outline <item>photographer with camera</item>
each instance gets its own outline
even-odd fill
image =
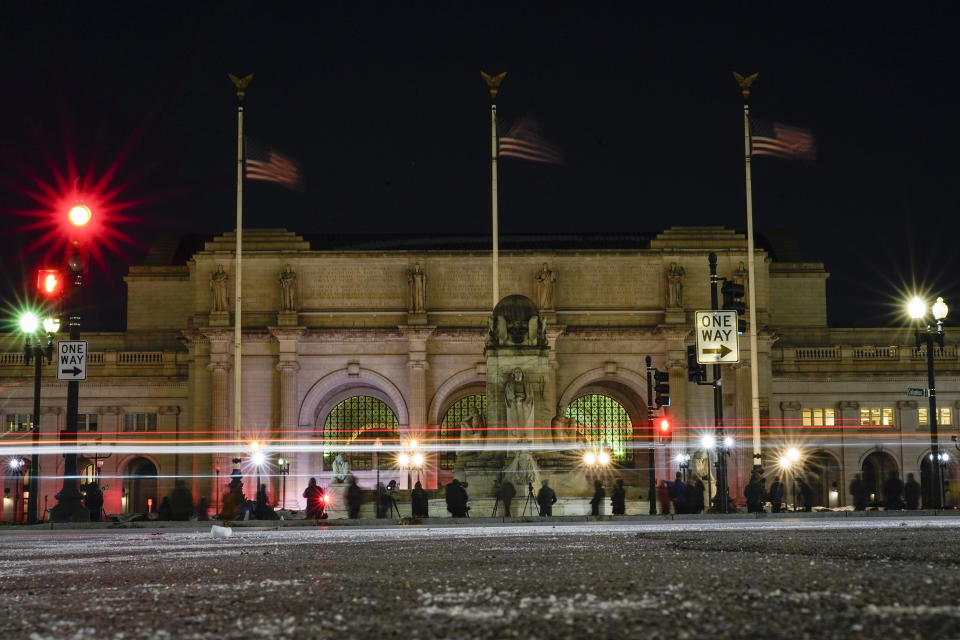
[[[548,480],[544,479],[542,482],[542,486],[537,495],[537,501],[541,516],[552,516],[552,507],[557,501],[557,497],[553,489],[549,487]],[[532,494],[532,482],[528,486],[528,491]]]

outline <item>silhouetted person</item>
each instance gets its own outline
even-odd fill
[[[606,494],[601,480],[597,479],[594,483],[594,494],[591,500],[591,515],[596,516],[600,515],[600,506],[605,498]]]
[[[428,496],[426,492],[422,487],[421,481],[417,481],[411,495],[411,509],[413,517],[429,517],[429,507]]]
[[[765,496],[760,480],[759,474],[753,472],[744,490],[744,494],[746,501],[748,513],[760,513],[764,512],[763,503]]]
[[[802,478],[798,478],[797,482],[800,499],[800,506],[802,511],[808,512],[812,511],[814,497],[813,490],[807,482]]]
[[[101,515],[103,507],[103,494],[97,482],[90,482],[86,487],[84,499],[84,506],[88,509],[90,520],[97,522],[101,521]]]
[[[362,491],[357,484],[355,477],[351,476],[350,477],[349,485],[346,492],[346,496],[349,518],[354,519],[358,519],[363,497]]]
[[[548,484],[548,480],[544,479],[536,497],[541,516],[552,516],[552,507],[557,501],[557,497],[554,491]]]
[[[503,507],[503,513],[504,517],[512,517],[511,508],[512,500],[516,494],[516,490],[513,484],[508,480],[503,480],[500,484],[497,494],[497,497],[500,501]]]
[[[771,485],[768,493],[769,499],[773,513],[778,513],[782,511],[782,509],[785,497],[785,486],[778,477]]]
[[[157,519],[160,520],[167,521],[172,519],[171,508],[170,504],[169,497],[165,496],[162,500],[158,508],[158,515]]]
[[[206,497],[201,497],[197,504],[196,511],[196,517],[198,521],[209,521],[209,505],[208,501]]]
[[[896,470],[890,470],[888,477],[883,486],[883,493],[885,506],[887,510],[896,510],[902,508],[901,496],[903,492],[903,484],[899,478]]]
[[[659,503],[660,513],[665,515],[670,513],[671,502],[670,489],[666,480],[661,480],[657,487],[656,498]],[[652,495],[650,499],[654,499]]]
[[[624,484],[622,479],[617,479],[616,484],[612,491],[611,498],[611,507],[613,515],[625,515],[625,491]]]
[[[686,485],[683,481],[681,472],[677,472],[672,486],[671,499],[674,505],[674,512],[678,514],[687,513],[687,489]]]
[[[861,474],[857,473],[851,482],[849,490],[853,500],[854,509],[857,511],[864,511],[868,505],[869,499],[869,489],[863,480]]]
[[[904,487],[904,493],[905,497],[906,509],[910,510],[914,510],[918,509],[920,503],[921,489],[921,485],[916,482],[913,473],[907,473],[907,480]]]
[[[194,508],[192,494],[183,480],[179,479],[175,481],[175,486],[170,496],[171,519],[178,521],[188,521]]]
[[[322,519],[324,515],[324,494],[323,490],[317,483],[316,478],[311,478],[305,490],[302,495],[306,500],[306,518],[316,520]]]
[[[467,517],[467,495],[465,489],[462,488],[460,481],[455,478],[445,486],[445,497],[448,513],[449,511],[452,517]]]
[[[254,510],[254,517],[259,520],[272,520],[278,517],[269,503],[266,485],[262,483],[257,493],[257,498]]]
[[[705,502],[705,492],[706,488],[702,480],[698,476],[693,485],[694,490],[693,493],[693,513],[700,513],[704,510]]]

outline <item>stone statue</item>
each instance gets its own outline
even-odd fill
[[[484,419],[479,410],[475,406],[468,407],[468,414],[460,423],[461,444],[465,444],[478,443],[483,437],[486,424]]]
[[[425,275],[419,263],[417,263],[412,270],[408,271],[408,283],[410,287],[409,298],[409,311],[413,313],[423,313],[425,309]]]
[[[222,265],[218,265],[218,270],[211,275],[210,286],[212,292],[211,307],[211,311],[216,312],[227,312],[227,287],[228,275],[223,269]]]
[[[507,429],[510,437],[523,438],[531,438],[534,425],[534,406],[535,402],[534,391],[529,383],[525,378],[522,370],[518,367],[513,370],[504,386],[504,400],[506,409]]]
[[[556,273],[548,268],[548,263],[543,263],[541,270],[536,274],[537,286],[537,300],[539,309],[549,310],[554,308],[553,293],[553,286],[557,279]]]
[[[540,316],[535,303],[527,297],[520,295],[512,295],[506,297],[498,303],[488,322],[489,331],[488,335],[487,346],[494,347],[526,346],[548,347],[545,324]]]
[[[566,407],[560,406],[558,409],[558,413],[551,421],[552,440],[555,445],[561,445],[574,446],[576,438],[576,422],[571,418],[566,416]]]
[[[296,273],[292,270],[291,265],[287,264],[284,271],[280,273],[279,282],[281,289],[281,311],[292,311],[296,310],[295,301],[295,292],[297,280]]]
[[[332,464],[333,480],[335,482],[341,483],[345,481],[350,472],[349,469],[349,462],[344,457],[342,452],[338,452],[338,453]]]
[[[667,283],[666,307],[671,308],[683,308],[682,294],[683,286],[682,279],[685,274],[685,269],[674,262],[675,263],[671,263],[666,275]]]
[[[518,491],[525,495],[528,489],[528,485],[539,486],[540,482],[539,474],[539,470],[535,459],[531,453],[527,451],[519,451],[513,459],[507,465],[504,469],[504,478],[514,484]]]

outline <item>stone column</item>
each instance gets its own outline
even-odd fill
[[[228,362],[220,361],[213,361],[206,366],[211,375],[212,380],[211,391],[211,428],[210,439],[225,444],[232,441],[231,415],[230,374],[231,367]],[[232,455],[230,451],[224,451],[213,455],[213,466],[220,469],[221,485],[229,480],[232,467]],[[225,493],[225,486],[215,487],[216,492],[221,494]]]
[[[303,327],[271,327],[269,331],[278,344],[278,361],[276,366],[279,376],[279,434],[271,434],[271,438],[283,441],[293,441],[304,435],[298,432],[298,410],[299,404],[298,389],[298,373],[300,369],[298,353],[299,340],[307,330]],[[308,452],[298,452],[294,454],[284,453],[278,455],[291,461],[289,474],[284,484],[283,478],[274,477],[271,482],[273,495],[279,496],[281,491],[285,491],[285,495],[280,498],[285,508],[297,508],[300,504],[297,486],[306,484],[306,479],[301,483],[295,478],[299,474],[318,475],[320,470],[319,460],[322,456]]]
[[[173,478],[161,478],[159,486],[161,496],[168,495],[172,490],[177,479],[187,472],[187,467],[181,461],[181,454],[166,454],[157,456],[161,468],[157,470],[161,476],[169,476],[172,469]],[[164,440],[171,439],[176,443],[179,439],[179,422],[180,406],[161,406],[158,410],[158,430]],[[192,478],[190,486],[195,501],[197,497],[196,478]]]
[[[414,326],[406,325],[399,328],[408,341],[408,354],[409,384],[407,392],[409,422],[404,433],[404,425],[401,425],[401,438],[406,439],[414,438],[421,442],[425,440],[434,441],[438,436],[438,432],[427,430],[437,425],[427,425],[426,374],[429,365],[427,357],[427,342],[435,330],[435,326]],[[428,488],[435,486],[435,474],[428,478],[425,473],[421,473],[421,480],[427,481]],[[437,464],[431,464],[429,469],[435,469]]]
[[[549,366],[549,377],[545,393],[547,405],[555,416],[561,410],[557,405],[558,400],[557,387],[557,372],[558,366],[556,345],[558,339],[565,331],[567,325],[558,325],[552,324],[547,326],[546,331],[547,340],[549,348],[548,360]]]

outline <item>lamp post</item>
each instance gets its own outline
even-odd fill
[[[940,348],[944,347],[944,331],[943,324],[948,312],[948,307],[941,296],[929,309],[935,321],[935,327],[930,324],[927,315],[928,310],[926,302],[915,296],[908,304],[908,312],[917,324],[915,331],[916,349],[921,349],[921,333],[925,339],[925,344],[928,384],[929,413],[928,422],[930,427],[931,449],[931,481],[932,485],[930,493],[933,509],[939,509],[943,502],[943,486],[941,475],[938,439],[938,420],[936,398],[933,343],[935,338]]]
[[[8,468],[18,475],[19,479],[15,487],[13,499],[13,520],[19,522],[22,515],[22,505],[23,477],[25,462],[22,458],[12,458],[8,464]]]
[[[42,364],[52,362],[53,336],[59,329],[60,323],[58,319],[48,318],[43,321],[43,326],[47,334],[45,344],[38,335],[39,319],[35,313],[29,311],[20,316],[20,329],[25,334],[24,357],[24,365],[29,365],[32,359],[34,363],[34,381],[32,431],[32,442],[34,451],[31,457],[30,470],[28,510],[27,522],[35,525],[38,521],[38,501],[40,490],[39,478],[40,468],[38,449],[40,437],[40,400],[41,396]]]
[[[778,465],[784,472],[790,474],[791,482],[793,493],[793,511],[797,512],[797,493],[796,480],[797,476],[794,470],[795,466],[800,462],[802,455],[799,449],[795,447],[790,447],[778,458]]]
[[[215,469],[216,477],[216,485],[214,490],[215,496],[215,513],[219,514],[219,487],[220,467],[216,465]]]
[[[52,521],[89,520],[89,513],[82,503],[82,497],[78,487],[77,452],[64,453],[64,468],[62,489],[55,496],[57,503],[50,511],[50,517]],[[79,341],[82,311],[82,288],[86,262],[78,242],[73,242],[68,260],[71,288],[65,293],[66,311],[69,328],[70,341]],[[66,426],[61,435],[61,442],[69,447],[76,443],[79,399],[79,380],[68,380],[67,391]],[[70,212],[70,220],[75,225],[80,226],[90,221],[90,211],[85,205],[76,205]]]
[[[281,509],[285,509],[285,485],[286,477],[290,470],[290,460],[285,458],[280,458],[278,461],[278,467],[281,478]]]
[[[681,453],[677,459],[679,468],[682,474],[682,478],[685,485],[687,482],[687,475],[689,467],[690,459],[690,455],[686,453]]]
[[[255,500],[257,513],[254,514],[258,519],[265,505],[261,506],[260,497],[261,486],[260,482],[261,468],[266,460],[265,454],[260,448],[260,443],[255,441],[251,443],[252,452],[250,458],[256,469],[256,496]],[[264,495],[264,500],[267,498]]]

